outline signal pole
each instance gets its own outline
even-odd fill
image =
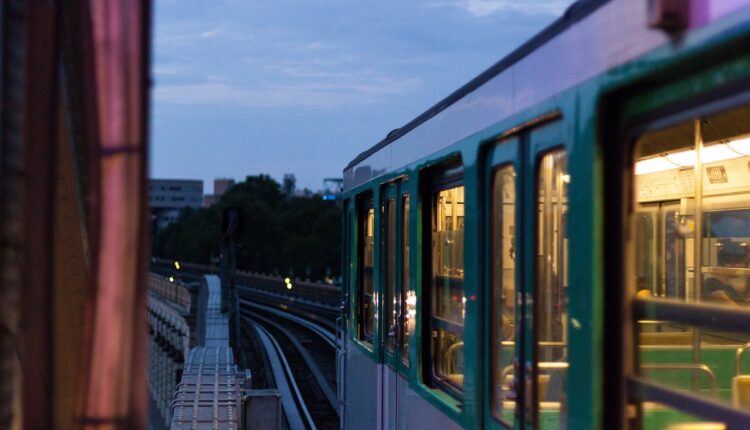
[[[241,239],[243,235],[244,217],[241,209],[236,207],[228,207],[223,210],[222,215],[221,260],[220,272],[221,288],[221,309],[222,313],[228,313],[229,321],[229,330],[230,344],[236,351],[239,337],[239,304],[235,284],[236,262],[236,242]]]

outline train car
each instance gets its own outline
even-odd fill
[[[343,316],[341,321],[338,371],[342,426],[348,429],[600,429],[717,429],[750,427],[750,257],[750,1],[597,0],[577,2],[551,26],[454,93],[354,159],[344,170]]]

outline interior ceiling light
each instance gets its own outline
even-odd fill
[[[681,151],[665,154],[656,157],[638,161],[635,166],[635,175],[641,175],[671,170],[683,167],[691,167],[695,165],[696,158],[695,149]],[[721,143],[707,146],[702,149],[701,158],[703,163],[711,163],[733,159],[745,156],[750,156],[750,137],[745,137]]]
[[[660,156],[659,157],[642,160],[636,163],[635,168],[635,175],[642,175],[664,171],[675,169],[681,167],[673,163],[664,157]]]
[[[750,137],[746,137],[732,140],[727,143],[727,147],[736,152],[743,155],[750,156]]]
[[[680,167],[691,167],[695,165],[695,158],[696,160],[695,150],[688,150],[664,155],[664,159],[665,158],[676,165]]]

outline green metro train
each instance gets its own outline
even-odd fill
[[[344,314],[341,321],[338,373],[342,426],[349,429],[600,429],[750,429],[750,281],[750,1],[609,0],[576,2],[557,22],[447,98],[354,159],[344,170]]]

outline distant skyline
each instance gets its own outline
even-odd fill
[[[492,65],[557,18],[572,0],[427,0],[421,1],[281,0],[262,2],[239,0],[161,0],[154,2],[153,69],[150,178],[202,179],[205,193],[211,192],[214,178],[233,178],[240,181],[249,175],[269,174],[280,183],[285,173],[295,174],[298,188],[320,189],[324,178],[339,177],[349,161]]]

